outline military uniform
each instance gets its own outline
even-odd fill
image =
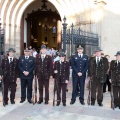
[[[38,55],[36,58],[36,64],[35,75],[36,75],[38,79],[39,89],[39,96],[40,94],[38,103],[41,104],[39,103],[43,102],[43,86],[45,86],[45,103],[48,103],[49,99],[49,80],[51,75],[52,77],[53,73],[53,69],[52,60],[51,56],[47,55],[45,55],[43,59],[41,56],[42,55]]]
[[[101,105],[102,107],[103,95],[103,84],[105,83],[106,79],[106,74],[109,68],[109,64],[107,58],[101,57],[99,57],[99,61],[96,62],[96,57],[91,57],[89,61],[88,75],[91,79],[91,104],[93,105],[95,104],[96,96],[96,91],[97,93],[97,101],[100,107]]]
[[[86,72],[88,68],[88,56],[83,54],[79,56],[78,54],[74,55],[73,54],[71,61],[71,65],[73,72],[72,71],[73,84],[73,88],[71,102],[70,104],[73,104],[76,100],[76,98],[78,91],[77,92],[78,85],[79,83],[80,89],[79,93],[80,91],[80,95],[79,97],[80,103],[84,105],[84,88],[85,82]],[[78,76],[79,71],[80,72],[82,73],[82,76]],[[84,48],[79,48],[82,49]]]
[[[110,69],[110,78],[112,82],[111,82],[113,86],[113,90],[114,102],[115,106],[119,106],[120,109],[120,61],[114,60],[112,62],[111,60]]]
[[[32,84],[34,75],[33,72],[35,68],[35,61],[34,57],[30,56],[24,57],[26,56],[21,56],[19,59],[19,64],[18,65],[20,72],[21,86],[21,102],[20,100],[21,103],[25,101],[26,97],[26,87],[27,89],[27,98],[29,103],[31,103],[32,93]],[[29,73],[26,77],[24,74],[24,71],[28,71]]]
[[[16,103],[14,101],[15,97],[16,87],[17,86],[16,81],[19,76],[18,63],[18,59],[13,57],[8,56],[7,58],[2,59],[1,67],[2,69],[1,75],[3,76],[4,92],[3,90],[4,94],[4,101],[6,106],[8,103],[8,89],[10,88],[11,93],[10,94],[10,100],[12,104]],[[13,51],[15,52],[13,48],[12,50],[11,48],[8,50]]]
[[[62,91],[62,99],[63,105],[66,105],[66,89],[67,87],[66,80],[69,80],[69,62],[65,61],[61,62],[62,61],[56,61],[54,65],[54,71],[58,70],[57,71],[57,73],[55,73],[55,78],[56,82],[57,86],[56,84],[57,88],[57,98],[58,106],[60,104],[61,100],[61,89]]]

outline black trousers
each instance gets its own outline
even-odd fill
[[[79,98],[80,102],[83,102],[84,100],[84,92],[85,80],[85,76],[81,76],[83,77],[73,77],[73,85],[72,98],[71,100],[75,101],[77,96],[78,92],[80,92],[80,94]],[[78,88],[81,88],[77,90],[78,86],[78,83],[80,87]],[[80,91],[78,91],[78,90],[79,90]]]
[[[106,92],[106,87],[108,84],[108,91],[111,91],[111,84],[109,80],[109,75],[107,75],[106,79],[106,83],[105,81],[103,88],[103,92]]]
[[[38,77],[39,90],[39,100],[42,101],[43,101],[43,89],[45,86],[45,101],[48,101],[49,99],[49,79],[45,79],[44,75],[43,77],[42,75],[39,79]]]
[[[21,79],[21,100],[25,100],[26,98],[26,88],[27,90],[27,99],[28,101],[31,100],[32,96],[32,85],[33,79]]]
[[[96,92],[97,94],[97,101],[98,103],[102,103],[103,99],[103,85],[104,84],[100,83],[100,78],[95,77],[91,83],[91,102],[95,103],[96,97]]]
[[[14,101],[15,97],[16,89],[16,82],[9,82],[13,80],[10,78],[6,78],[3,80],[4,88],[4,92],[3,90],[4,94],[4,101],[7,102],[8,102],[8,90],[10,90],[10,101]]]
[[[113,92],[114,100],[114,104],[120,106],[120,86],[113,86]]]
[[[60,102],[61,102],[61,91],[62,93],[62,102],[65,103],[66,103],[66,92],[67,84],[65,83],[56,83],[57,85],[57,101]]]

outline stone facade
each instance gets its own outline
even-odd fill
[[[110,0],[97,0],[95,3],[95,0],[73,0],[69,1],[59,0],[47,0],[56,7],[52,9],[56,9],[59,13],[61,17],[62,20],[64,16],[66,16],[68,25],[69,28],[73,22],[76,26],[81,27],[81,29],[99,34],[99,39],[100,45],[99,45],[103,50],[105,54],[109,54],[111,57],[111,59],[114,59],[114,54],[119,50],[120,42],[120,17],[120,13],[117,11],[120,11],[119,2],[119,0],[114,1]],[[0,15],[2,26],[0,27],[4,28],[5,32],[5,50],[7,50],[9,46],[10,47],[14,47],[17,51],[17,56],[19,56],[21,52],[23,47],[21,47],[21,41],[25,41],[26,37],[24,33],[24,37],[20,37],[23,33],[21,31],[25,30],[25,28],[23,27],[21,22],[22,18],[25,19],[26,14],[32,11],[30,10],[32,9],[26,9],[30,7],[28,6],[33,6],[33,10],[34,9],[38,7],[42,5],[41,4],[36,7],[35,7],[39,0],[0,0]],[[51,8],[50,4],[49,3],[49,8]],[[23,32],[25,33],[26,31]]]

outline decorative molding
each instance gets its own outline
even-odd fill
[[[90,21],[92,20],[88,21],[83,21],[77,22],[76,21],[75,26],[85,25],[90,24],[94,24],[96,22],[94,21]]]
[[[101,7],[104,7],[107,3],[103,0],[95,0],[94,3],[95,4]]]

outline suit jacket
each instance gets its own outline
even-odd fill
[[[1,75],[3,75],[3,79],[4,81],[7,77],[7,79],[10,78],[12,78],[9,80],[13,80],[10,82],[16,82],[16,80],[19,76],[18,62],[18,59],[14,58],[13,57],[13,61],[10,65],[9,62],[9,61],[8,57],[3,59],[2,58],[1,68],[1,72],[2,70]]]
[[[33,79],[34,74],[33,73],[33,72],[35,68],[35,61],[34,57],[30,56],[29,57],[27,61],[25,58],[25,56],[21,56],[19,59],[18,68],[19,66],[20,74],[20,78],[23,79]],[[25,71],[28,71],[29,72],[28,76],[26,76],[22,73]]]
[[[86,72],[88,68],[88,56],[83,54],[82,58],[79,57],[77,53],[76,55],[73,55],[71,61],[71,66],[73,70],[73,74],[72,72],[74,78],[74,76],[77,77],[79,76],[77,75],[79,71],[80,72],[82,73],[82,76],[86,76]]]
[[[51,77],[49,76],[53,76],[53,65],[51,56],[47,55],[45,57],[43,63],[42,60],[41,55],[38,55],[36,58],[36,62],[35,60],[36,64],[35,74],[40,80],[43,75],[44,79],[48,79],[47,80]]]
[[[111,61],[110,68],[109,78],[112,80],[112,85],[116,86],[120,86],[120,62],[117,66],[117,62],[118,61],[115,60]]]
[[[103,57],[102,56],[98,65],[98,69],[97,66],[96,61],[96,57],[91,57],[89,60],[89,61],[88,76],[92,78],[91,80],[94,81],[95,79],[93,78],[97,78],[95,77],[100,78],[100,83],[105,83],[106,79],[106,75],[109,68],[109,64],[107,58]],[[97,67],[97,71],[96,70]],[[97,74],[95,73],[97,72]]]
[[[69,66],[69,62],[65,61],[61,64],[61,71],[60,68],[60,62],[58,61],[56,61],[54,65],[54,71],[57,70],[58,72],[59,73],[55,73],[55,78],[58,84],[59,83],[65,83],[66,80],[69,80],[69,70],[70,70]],[[61,77],[61,79],[59,78]],[[61,76],[60,75],[61,73]]]

